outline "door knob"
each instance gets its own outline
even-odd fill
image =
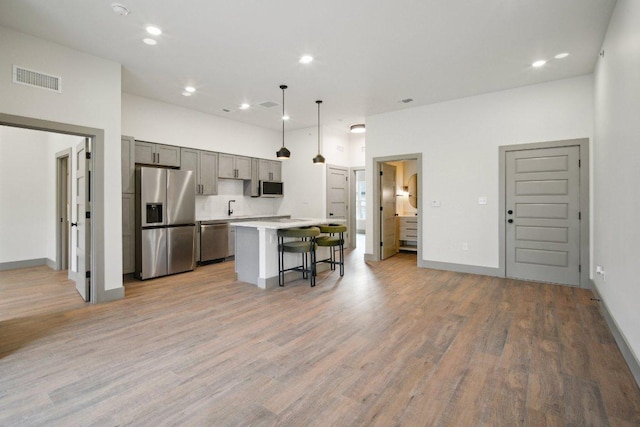
[[[513,210],[509,210],[506,212],[510,215],[513,214]]]
[[[513,223],[513,219],[508,219],[508,223]]]

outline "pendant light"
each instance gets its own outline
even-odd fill
[[[322,100],[317,100],[316,103],[318,107],[318,153],[313,159],[313,163],[317,165],[320,165],[325,163],[325,159],[322,155],[321,153],[320,146],[321,141],[320,134],[321,129],[320,124],[320,105],[322,102]]]
[[[284,142],[285,134],[284,136],[285,128],[285,118],[284,120],[285,114],[285,89],[287,89],[287,85],[280,85],[280,89],[282,90],[282,116],[281,121],[282,119],[282,145],[281,149],[276,152],[277,158],[281,160],[285,160],[290,158],[290,151],[285,147]]]

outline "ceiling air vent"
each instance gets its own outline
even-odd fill
[[[271,108],[279,105],[278,103],[271,101],[267,101],[257,104],[265,108]]]
[[[14,65],[13,70],[13,82],[16,83],[49,90],[61,93],[61,78],[59,77],[45,74]]]

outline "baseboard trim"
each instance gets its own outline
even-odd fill
[[[39,259],[34,259],[6,262],[0,263],[0,271],[9,270],[47,265],[49,260],[46,258],[37,258]],[[52,268],[50,265],[51,268],[55,269],[55,262]]]
[[[45,261],[46,265],[50,268],[54,270],[58,269],[57,268],[56,262],[53,260],[46,258]]]
[[[125,297],[125,289],[123,286],[118,288],[107,290],[101,293],[100,298],[95,303],[105,303],[122,299]]]
[[[615,320],[612,316],[605,301],[603,300],[595,282],[591,279],[591,290],[598,302],[599,307],[620,350],[638,386],[640,387],[640,363],[637,358]]]
[[[366,253],[364,255],[364,261],[367,262],[377,262],[380,260],[375,258],[374,254],[370,254]]]
[[[495,268],[478,266],[461,264],[441,262],[423,260],[419,260],[417,265],[421,268],[425,268],[463,273],[475,274],[496,277],[503,277],[502,272],[499,268]]]

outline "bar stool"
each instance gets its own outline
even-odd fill
[[[330,248],[330,257],[323,260],[317,260],[316,263],[324,262],[331,264],[331,270],[335,270],[335,265],[340,265],[340,276],[344,276],[344,234],[347,230],[346,225],[336,224],[320,225],[320,232],[326,234],[316,238],[316,242],[317,246]],[[335,256],[336,248],[339,252],[340,256],[340,261],[336,261],[336,254]]]
[[[284,286],[284,280],[285,272],[290,271],[297,271],[302,272],[305,280],[309,274],[311,287],[315,286],[315,275],[316,255],[315,250],[316,246],[315,241],[315,237],[319,235],[320,231],[319,227],[305,227],[301,228],[280,229],[277,231],[278,239],[278,246],[279,286]],[[302,256],[302,264],[291,268],[284,268],[284,255],[286,252],[293,253],[300,253]],[[310,254],[311,260],[307,261],[307,254]],[[287,239],[299,239],[297,240],[285,240]]]

